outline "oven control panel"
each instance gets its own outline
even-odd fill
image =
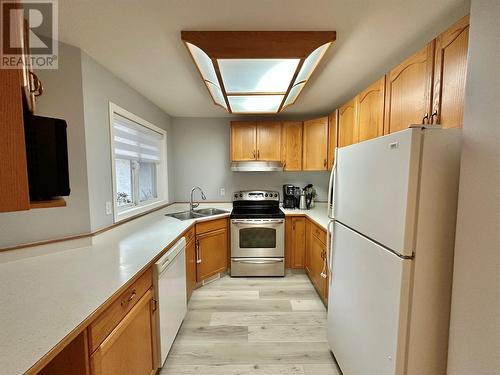
[[[272,191],[261,190],[257,191],[238,191],[233,193],[233,201],[251,201],[268,200],[279,201],[281,195],[276,191]]]

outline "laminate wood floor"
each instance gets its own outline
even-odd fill
[[[226,276],[194,291],[188,306],[188,313],[175,341],[160,375],[333,375],[340,375],[328,348],[326,340],[326,311],[308,278],[305,274],[295,274],[291,273],[284,278],[232,278]]]

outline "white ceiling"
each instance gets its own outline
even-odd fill
[[[80,47],[92,57],[172,116],[219,117],[229,115],[222,109],[214,105],[180,37],[180,30],[337,30],[337,40],[326,55],[296,103],[284,111],[290,116],[307,116],[327,113],[384,73],[388,69],[469,11],[470,0],[244,0],[59,0],[59,17],[60,39],[64,42]]]

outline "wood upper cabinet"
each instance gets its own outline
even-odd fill
[[[155,357],[155,344],[156,340],[153,335],[155,335],[155,320],[153,306],[153,293],[150,288],[141,298],[125,317],[120,322],[90,357],[90,369],[92,375],[107,375],[112,374],[135,375],[151,375],[156,372]]]
[[[385,75],[358,94],[357,98],[358,98],[357,108],[358,114],[357,118],[358,120],[358,142],[367,140],[378,137],[383,135],[384,117],[385,85]]]
[[[197,282],[201,282],[205,279],[218,273],[226,271],[227,267],[228,249],[228,236],[227,225],[226,227],[217,229],[196,235],[196,245],[197,263],[196,267],[197,277]]]
[[[328,126],[328,137],[329,141],[328,148],[328,170],[331,170],[333,166],[335,157],[335,148],[337,147],[338,127],[338,110],[336,110],[329,115]]]
[[[386,87],[385,120],[384,133],[391,133],[405,129],[414,124],[429,123],[431,104],[432,80],[434,56],[434,40],[423,48],[394,68],[387,74]]]
[[[274,161],[281,161],[281,122],[252,122],[236,121],[231,123],[231,161],[249,161],[253,160]]]
[[[302,170],[302,152],[303,130],[303,122],[284,122],[282,126],[282,162],[285,171],[298,171]]]
[[[339,108],[338,113],[338,147],[342,147],[350,145],[358,142],[357,114],[357,96],[349,101]]]
[[[321,118],[305,121],[304,120],[303,139],[303,170],[328,170],[328,117],[321,117]]]
[[[469,16],[466,16],[436,38],[434,76],[433,104],[432,115],[432,123],[440,124],[445,128],[463,127],[463,115],[467,61],[469,25]]]
[[[270,161],[281,161],[281,126],[282,126],[280,122],[258,122],[257,125],[257,160]]]
[[[257,134],[256,130],[257,126],[255,122],[231,122],[231,161],[248,161],[256,159],[257,139]]]

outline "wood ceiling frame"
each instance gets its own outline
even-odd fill
[[[240,114],[275,114],[280,112],[285,108],[295,103],[307,82],[307,79],[297,83],[297,85],[304,82],[293,102],[284,105],[306,58],[320,46],[336,41],[336,31],[181,31],[181,39],[188,48],[187,43],[193,44],[205,52],[211,60],[227,107],[226,109],[229,113],[233,113],[224,84],[217,59],[300,59],[291,81],[285,93],[241,92],[229,93],[229,96],[276,95],[284,95],[277,112],[264,113],[236,112]],[[215,104],[225,108],[217,103],[193,56],[187,48]],[[316,69],[315,65],[312,71]]]

